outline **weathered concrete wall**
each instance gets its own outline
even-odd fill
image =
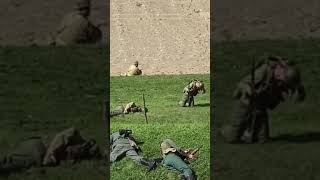
[[[50,36],[50,34],[54,32],[64,16],[72,10],[75,0],[54,0],[49,1],[39,0],[1,0],[0,3],[0,45],[29,45],[35,43],[40,44],[45,44]],[[106,24],[108,18],[106,11],[108,1],[102,0],[92,0],[92,14],[90,18],[95,24],[103,24],[101,28],[105,33],[107,28]]]
[[[111,38],[110,42],[111,46],[111,75],[118,75],[126,72],[129,65],[135,61],[139,61],[143,70],[143,74],[182,74],[209,73],[209,55],[210,49],[209,45],[210,29],[210,7],[209,0],[116,0],[111,0]]]
[[[215,0],[213,3],[214,28],[213,37],[214,41],[235,40],[245,40],[268,39],[285,39],[316,38],[320,38],[320,1],[316,0],[310,0],[306,1],[302,0],[243,0],[239,1],[233,0]]]

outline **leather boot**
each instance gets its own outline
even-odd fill
[[[195,176],[193,175],[188,176],[182,175],[181,178],[181,180],[196,180]]]
[[[140,163],[143,165],[147,166],[149,169],[150,172],[152,170],[155,169],[156,166],[156,162],[153,160],[151,160],[143,158],[143,159],[140,160]]]

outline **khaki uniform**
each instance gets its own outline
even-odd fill
[[[303,85],[301,84],[300,77],[295,79],[295,81],[290,83],[277,81],[274,76],[274,71],[278,61],[267,61],[255,69],[255,93],[254,104],[251,104],[252,94],[251,79],[251,75],[249,75],[240,81],[237,88],[234,93],[234,105],[231,120],[231,124],[223,128],[223,134],[227,142],[233,143],[231,142],[249,141],[247,136],[252,124],[253,118],[255,118],[255,122],[253,132],[253,141],[264,143],[269,137],[269,133],[268,110],[272,110],[276,107],[288,97],[292,96],[298,99],[304,99],[305,94]],[[285,68],[293,68],[292,66],[288,66]]]
[[[81,136],[79,132],[74,128],[69,128],[59,133],[54,137],[49,146],[47,150],[42,164],[46,166],[59,164],[59,161],[67,158],[66,148],[69,146],[80,144],[84,143],[85,141]]]
[[[61,23],[60,27],[59,27],[55,42],[58,45],[83,44],[84,43],[95,43],[101,40],[102,34],[101,30],[97,27],[92,24],[87,18],[82,16],[76,12],[73,13],[71,13],[65,17]]]
[[[136,65],[132,64],[132,66],[131,64],[126,75],[129,76],[141,75],[142,73],[142,72]]]

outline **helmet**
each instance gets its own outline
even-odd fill
[[[86,8],[90,8],[90,0],[77,0],[75,8],[78,9]]]

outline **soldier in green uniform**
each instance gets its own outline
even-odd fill
[[[125,156],[128,157],[137,163],[140,164],[147,166],[150,170],[154,169],[156,167],[156,163],[154,160],[150,160],[142,157],[139,153],[140,149],[137,144],[137,142],[132,135],[132,131],[127,129],[121,129],[117,132],[113,133],[110,137],[111,150],[110,155],[110,161],[111,163],[116,161],[120,159]]]
[[[273,109],[278,105],[289,97],[292,97],[299,102],[304,100],[305,94],[304,86],[302,84],[299,70],[292,64],[283,58],[279,57],[270,57],[264,62],[259,64],[254,70],[252,74],[240,81],[237,88],[234,93],[234,108],[231,119],[232,121],[230,125],[223,128],[222,133],[228,143],[236,143],[240,142],[251,143],[256,142],[263,143],[269,139],[269,132],[268,111]]]
[[[205,93],[204,83],[202,81],[198,80],[193,80],[183,89],[183,93],[184,93],[180,102],[179,103],[180,106],[185,107],[187,103],[189,107],[194,105],[194,96],[195,96],[200,92]]]
[[[191,168],[189,167],[185,161],[185,159],[194,159],[193,155],[187,153],[187,151],[182,150],[175,142],[170,139],[165,139],[161,144],[161,151],[163,158],[163,165],[169,169],[178,171],[182,174],[181,179],[184,180],[195,180],[196,178],[195,174]]]
[[[82,138],[79,133],[75,128],[69,128],[57,134],[49,144],[47,147],[45,140],[39,137],[33,137],[25,140],[20,143],[13,152],[5,156],[0,159],[0,174],[6,175],[11,173],[17,171],[30,168],[34,166],[36,167],[45,166],[55,166],[59,165],[61,161],[65,160],[75,162],[81,159],[85,159],[89,158],[100,157],[100,153],[99,149],[94,140],[86,140]]]
[[[121,106],[116,107],[116,109],[110,113],[110,117],[126,114],[140,112],[144,112],[143,108],[142,108],[138,106],[133,102],[130,102],[124,106],[121,105]],[[148,112],[148,109],[146,108],[145,107],[145,111]]]
[[[101,30],[90,22],[88,18],[90,14],[90,0],[77,0],[77,2],[75,8],[75,12],[73,12],[69,14],[65,17],[61,23],[60,27],[58,28],[57,33],[55,40],[55,44],[58,45],[64,45],[90,43],[95,43],[101,40],[102,34]]]

